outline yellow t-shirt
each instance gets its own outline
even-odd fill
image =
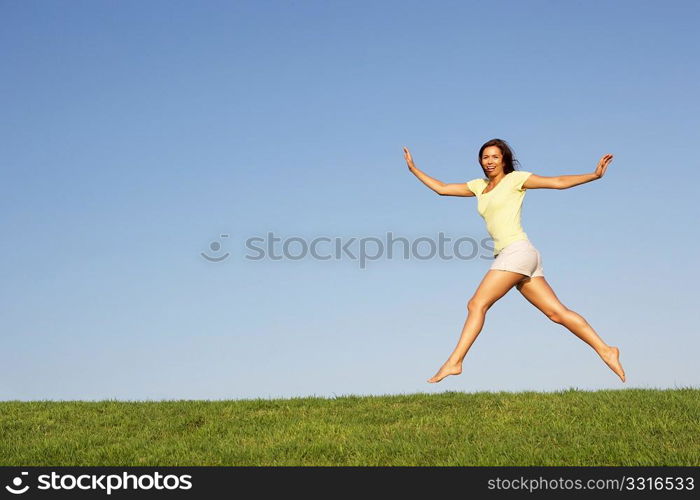
[[[485,221],[487,229],[494,242],[494,258],[506,246],[516,241],[528,238],[520,224],[521,208],[526,190],[522,186],[525,181],[532,173],[523,171],[514,171],[504,176],[497,185],[486,193],[482,194],[490,180],[483,178],[474,179],[467,182],[469,189],[474,192],[478,200],[477,209],[479,213]]]

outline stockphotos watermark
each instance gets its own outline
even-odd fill
[[[366,268],[368,263],[384,258],[389,260],[397,258],[423,260],[439,259],[444,260],[470,260],[479,257],[483,259],[492,259],[493,251],[492,240],[488,238],[478,240],[468,236],[453,238],[440,231],[436,237],[424,236],[410,239],[387,231],[383,238],[372,236],[354,237],[334,236],[320,236],[312,238],[298,236],[280,237],[269,231],[265,236],[252,236],[244,239],[244,247],[247,252],[243,257],[248,260],[255,261],[269,260],[276,261],[286,260],[297,261],[304,259],[310,259],[324,261],[333,260],[349,260],[357,262],[361,270]],[[199,254],[209,262],[222,262],[233,254],[227,249],[231,239],[231,234],[220,234],[219,239],[210,242],[207,250]]]
[[[69,474],[52,471],[50,474],[41,474],[36,477],[35,490],[66,490],[101,491],[110,496],[113,491],[120,490],[132,491],[139,490],[155,490],[159,491],[188,490],[192,489],[192,476],[188,474],[161,474],[160,472],[132,474],[125,472],[117,474]],[[13,477],[11,484],[5,485],[5,490],[15,495],[22,495],[31,489],[28,472],[22,470],[19,476]]]

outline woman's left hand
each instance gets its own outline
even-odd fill
[[[608,166],[613,158],[613,154],[605,154],[600,160],[595,170],[595,174],[598,178],[602,178],[606,171]]]

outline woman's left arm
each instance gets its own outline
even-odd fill
[[[597,166],[595,172],[587,174],[575,175],[566,175],[554,177],[544,177],[533,174],[529,176],[521,187],[528,189],[546,188],[553,189],[566,189],[578,185],[602,178],[606,171],[608,166],[612,160],[613,154],[607,154],[602,157]]]

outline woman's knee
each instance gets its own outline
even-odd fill
[[[547,312],[547,317],[552,321],[558,324],[563,324],[566,322],[568,313],[572,312],[565,308],[560,308],[562,309],[558,309],[552,310]]]
[[[481,299],[473,298],[468,301],[467,310],[471,313],[484,313],[490,308],[491,304],[488,303]]]

